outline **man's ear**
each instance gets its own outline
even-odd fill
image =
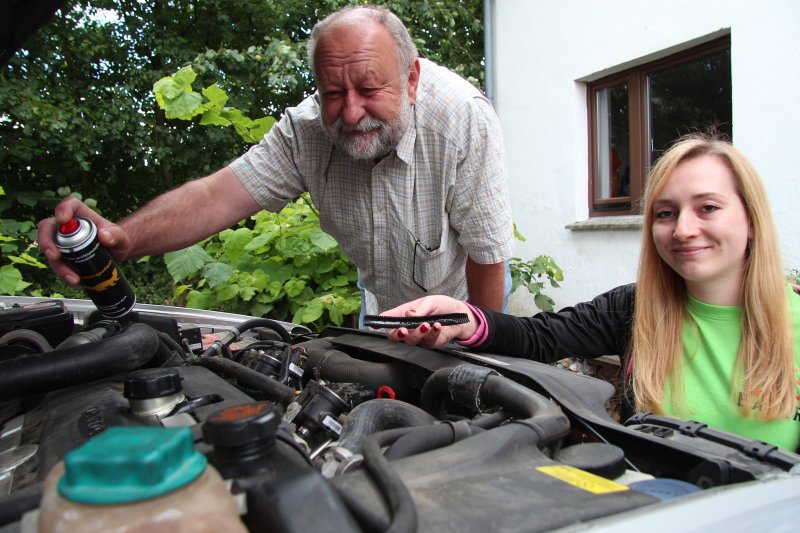
[[[419,59],[416,57],[410,70],[407,82],[407,88],[409,100],[410,104],[415,104],[420,73],[420,68]]]

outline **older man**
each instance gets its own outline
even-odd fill
[[[100,229],[100,238],[119,260],[164,252],[192,245],[263,209],[276,211],[307,190],[319,210],[322,229],[334,237],[358,269],[365,292],[364,311],[374,313],[426,293],[450,295],[500,310],[507,287],[505,263],[514,249],[501,134],[496,116],[488,100],[460,76],[417,56],[416,48],[401,21],[385,8],[357,6],[338,11],[316,25],[308,42],[309,63],[316,77],[318,91],[285,114],[260,143],[226,167],[159,196],[117,224],[105,220],[75,199],[65,199],[56,207],[54,217],[39,224],[39,243],[55,272],[74,286],[79,277],[62,262],[51,238],[56,225],[75,215],[93,218]],[[214,205],[199,221],[194,210],[196,205]]]

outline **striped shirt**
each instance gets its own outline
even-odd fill
[[[427,60],[420,59],[421,69],[413,126],[401,139],[395,151],[378,161],[354,160],[334,147],[321,124],[319,94],[314,94],[286,112],[261,141],[229,166],[262,208],[276,212],[307,190],[320,214],[321,228],[333,237],[357,267],[361,281],[369,293],[367,312],[373,314],[426,294],[445,294],[461,299],[468,298],[465,274],[466,256],[481,264],[501,263],[513,256],[513,231],[502,137],[497,117],[489,101],[465,79]]]

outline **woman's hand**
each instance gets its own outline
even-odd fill
[[[431,323],[426,322],[415,329],[410,329],[403,327],[391,330],[388,334],[388,338],[394,342],[401,342],[411,345],[418,345],[428,348],[434,348],[456,339],[465,340],[470,338],[480,325],[469,307],[462,301],[447,296],[431,295],[409,302],[381,313],[381,316],[406,317],[415,317],[454,313],[465,313],[470,318],[468,323],[450,326],[443,326],[437,322]]]

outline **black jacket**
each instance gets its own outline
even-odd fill
[[[635,296],[635,283],[615,288],[596,297],[588,302],[584,302],[557,312],[541,312],[531,317],[522,318],[482,309],[487,318],[489,330],[487,341],[473,349],[486,352],[527,358],[548,363],[567,357],[591,358],[606,355],[620,355],[622,368],[626,368],[632,331]]]

